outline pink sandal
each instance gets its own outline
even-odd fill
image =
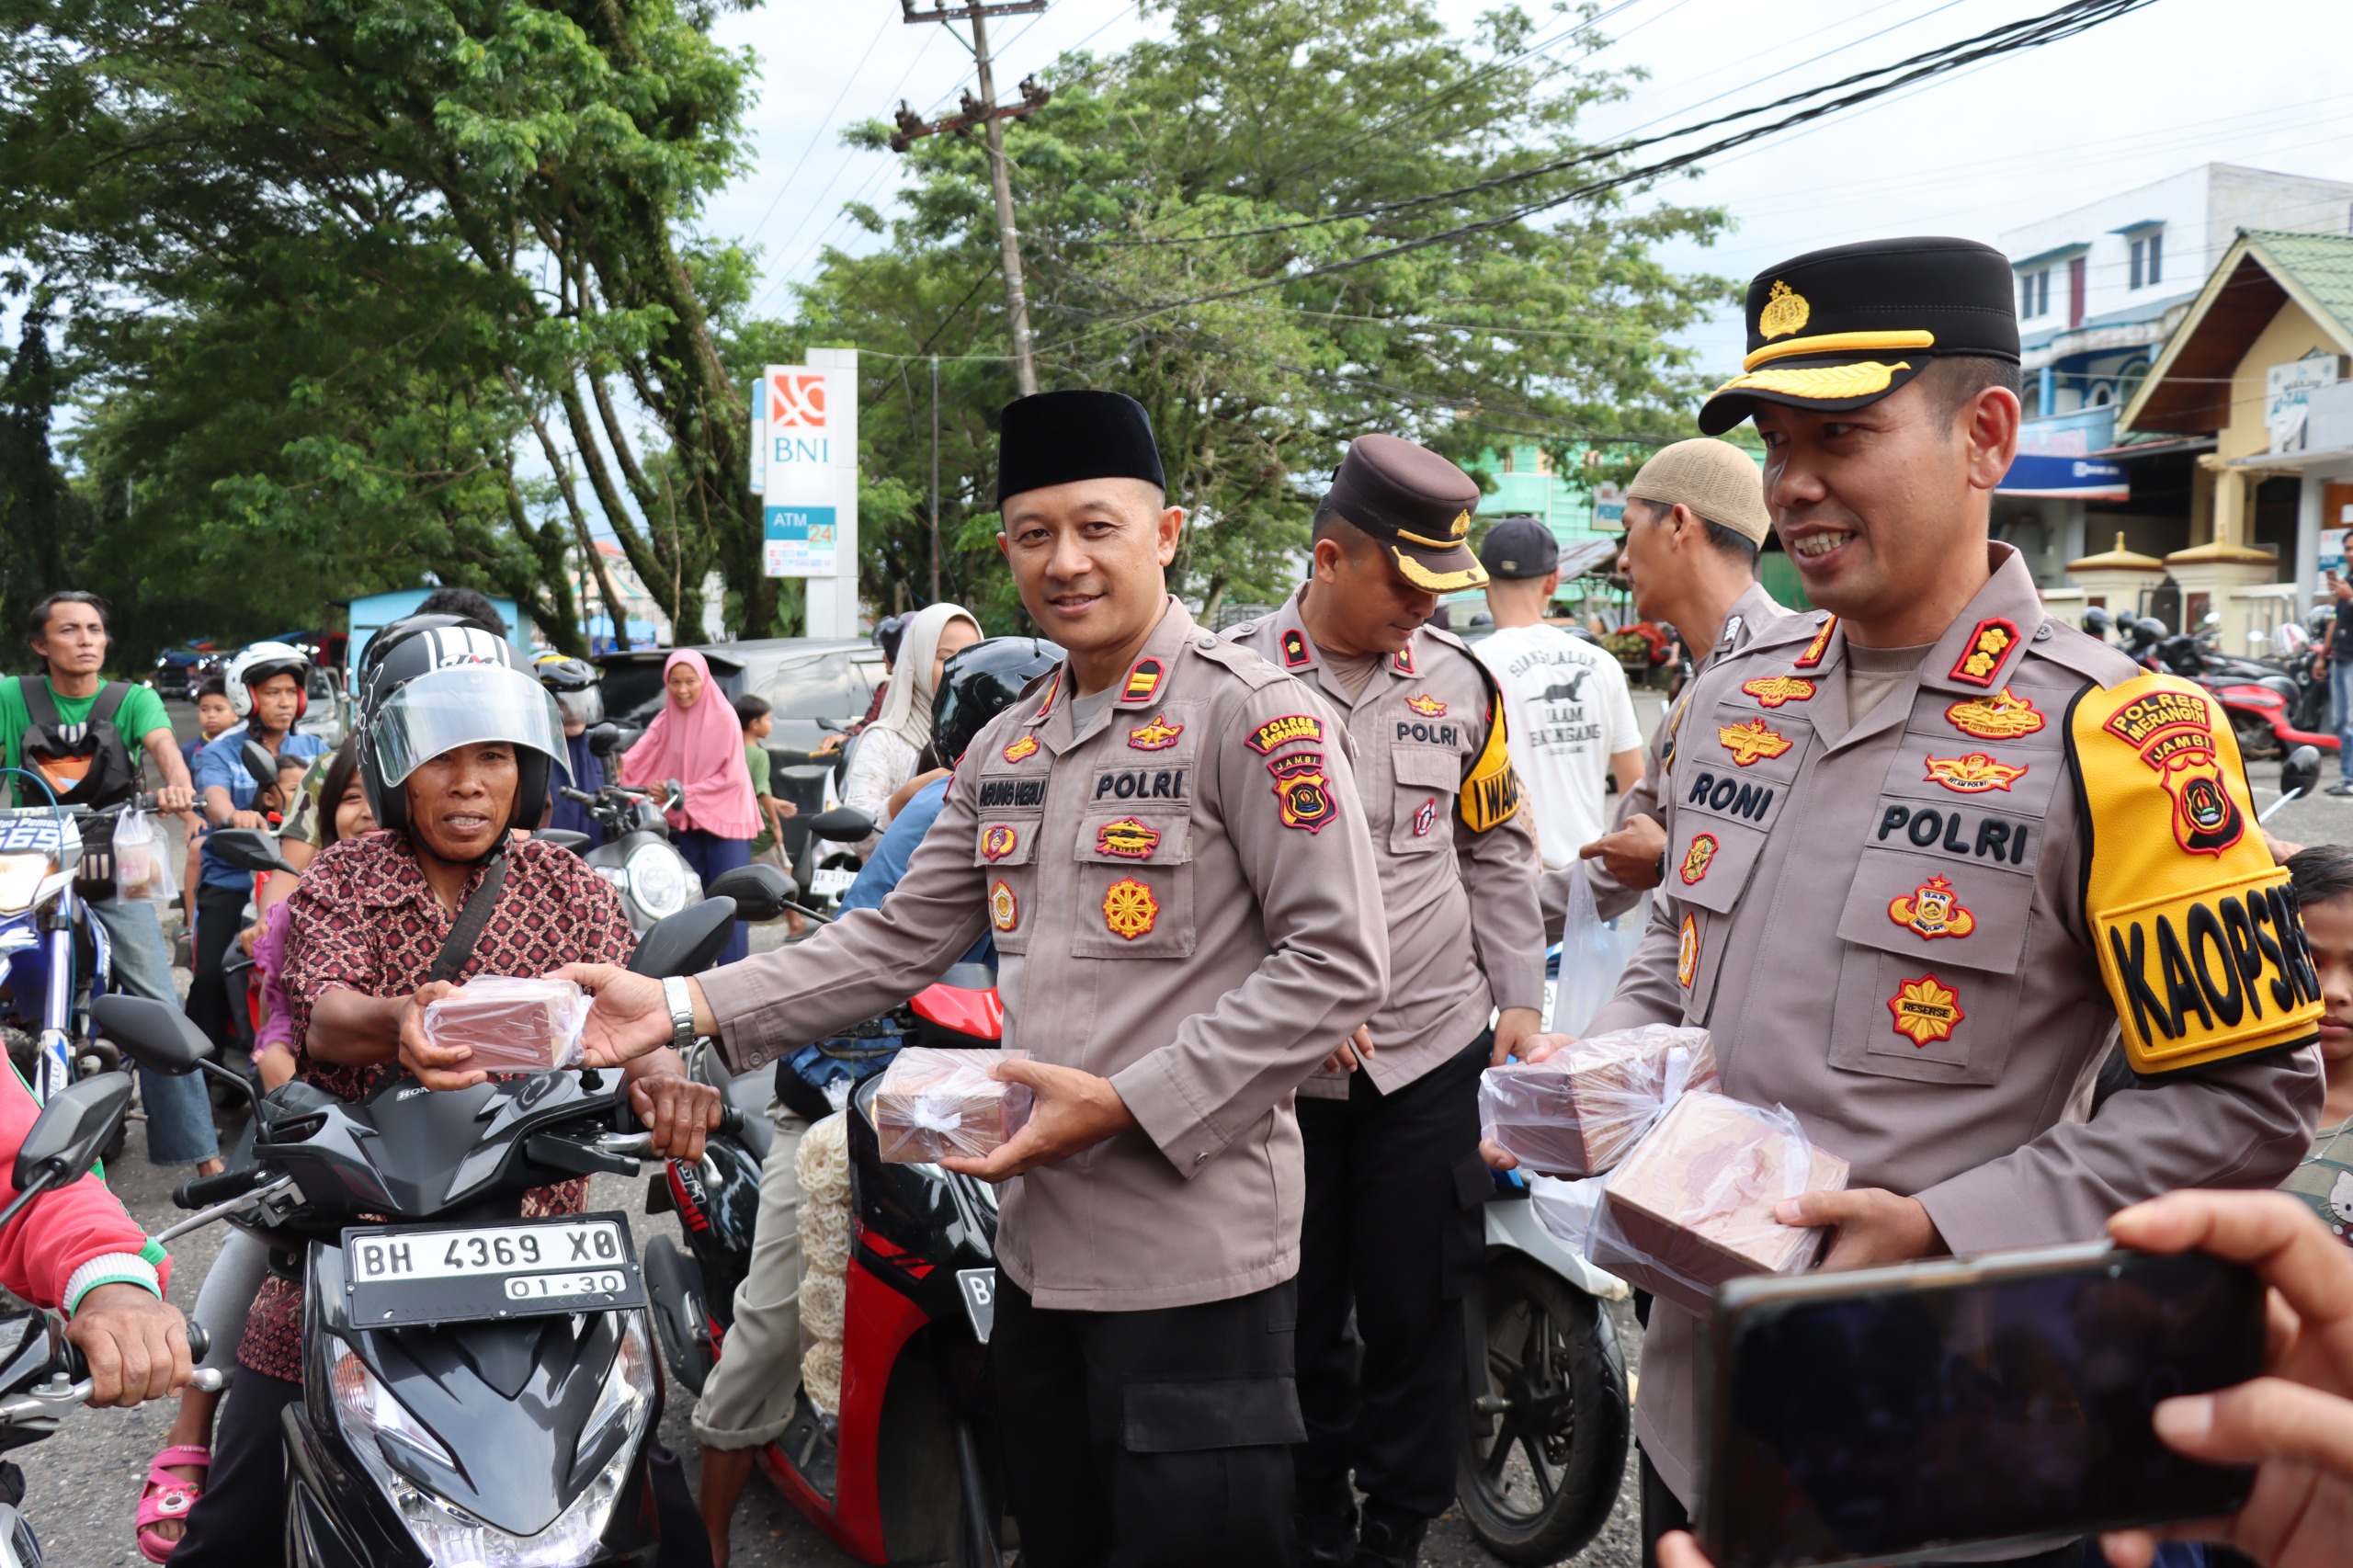
[[[136,1518],[138,1545],[148,1562],[165,1563],[179,1542],[158,1535],[152,1527],[165,1521],[183,1524],[203,1490],[202,1483],[185,1481],[169,1471],[173,1465],[208,1469],[212,1460],[208,1447],[183,1445],[165,1448],[153,1461],[138,1507]]]

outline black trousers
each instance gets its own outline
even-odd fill
[[[1432,1519],[1452,1504],[1464,1396],[1461,1302],[1475,1280],[1483,1248],[1483,1204],[1493,1183],[1478,1153],[1477,1087],[1493,1037],[1484,1031],[1457,1056],[1392,1094],[1382,1096],[1361,1070],[1352,1075],[1347,1100],[1301,1098],[1297,1108],[1305,1142],[1305,1205],[1300,1278],[1300,1396],[1309,1435],[1297,1466],[1302,1494],[1322,1494],[1350,1475],[1370,1499],[1404,1513]],[[1362,1346],[1361,1363],[1347,1332],[1351,1306]]]
[[[1291,1448],[1302,1435],[1291,1368],[1297,1294],[1291,1282],[1249,1295],[1190,1306],[1115,1313],[1039,1309],[1027,1292],[1002,1277],[990,1350],[1010,1506],[1019,1527],[1023,1562],[1030,1568],[1289,1568],[1292,1530]]]
[[[187,1532],[170,1557],[176,1568],[264,1568],[283,1562],[286,1489],[281,1412],[301,1398],[301,1384],[240,1367],[218,1412],[212,1443],[212,1463],[204,1479],[204,1491],[187,1517]]]
[[[1688,1530],[1691,1525],[1688,1512],[1638,1446],[1640,1519],[1643,1568],[1656,1568],[1655,1544],[1659,1536],[1671,1530]],[[2086,1559],[2086,1541],[2078,1540],[2040,1555],[1987,1565],[1984,1568],[2083,1568]],[[1945,1560],[1954,1568],[1971,1568],[1970,1560]]]
[[[191,985],[184,1009],[232,1066],[244,1065],[231,1050],[233,1040],[226,1010],[232,1004],[222,975],[222,962],[231,944],[244,926],[244,909],[251,898],[250,889],[200,886],[198,894],[198,924],[192,957]],[[234,999],[235,1005],[244,1006],[243,995]]]

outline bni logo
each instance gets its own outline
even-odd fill
[[[778,373],[767,378],[768,400],[767,424],[772,427],[825,427],[825,377],[822,371]]]

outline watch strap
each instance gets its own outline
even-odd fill
[[[695,1036],[692,1001],[684,976],[666,976],[662,981],[665,996],[672,1025],[672,1045],[683,1054],[691,1045]]]

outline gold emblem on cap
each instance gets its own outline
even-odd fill
[[[1758,326],[1763,337],[1769,339],[1800,332],[1810,319],[1810,305],[1804,297],[1791,290],[1786,282],[1777,279],[1772,286],[1768,299],[1760,312]]]
[[[1470,524],[1470,514],[1465,510],[1458,513],[1450,527],[1450,532],[1453,539],[1461,540],[1468,534]]]

